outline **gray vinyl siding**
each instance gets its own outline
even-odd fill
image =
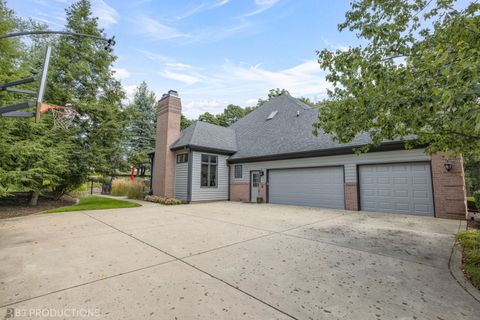
[[[430,156],[426,155],[423,149],[415,149],[411,150],[400,150],[381,152],[375,152],[358,155],[354,154],[319,157],[266,161],[258,162],[242,163],[243,169],[243,175],[242,179],[234,179],[234,164],[232,164],[231,176],[231,181],[238,182],[249,182],[249,172],[252,170],[263,170],[266,172],[267,169],[294,168],[309,167],[332,166],[344,166],[345,174],[345,182],[357,182],[357,165],[383,163],[407,162],[426,161],[430,161]],[[266,175],[262,177],[262,181],[265,181]]]
[[[192,192],[191,201],[225,200],[228,200],[228,166],[227,162],[228,156],[211,153],[192,151]],[[200,187],[201,182],[200,178],[201,174],[201,155],[203,154],[214,155],[218,157],[217,187]]]
[[[175,174],[175,198],[187,201],[188,189],[188,162],[184,163],[176,163]],[[183,152],[178,152],[177,154],[181,153],[185,153],[185,151],[181,151]]]

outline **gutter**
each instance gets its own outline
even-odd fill
[[[367,144],[363,145],[359,145],[326,149],[304,151],[288,153],[267,155],[251,157],[228,159],[228,163],[232,164],[237,163],[259,162],[263,161],[280,160],[314,157],[329,156],[338,155],[351,154],[355,153],[353,149],[367,146]],[[374,152],[389,151],[400,150],[405,149],[405,143],[400,141],[395,141],[393,142],[387,142],[377,147],[371,149],[369,152]],[[418,145],[414,149],[423,148],[427,145]]]

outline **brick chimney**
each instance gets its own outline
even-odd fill
[[[177,91],[171,90],[167,93],[163,94],[162,98],[158,101],[156,114],[157,120],[155,154],[153,169],[153,194],[165,197],[174,198],[175,170],[175,153],[170,150],[171,145],[177,141],[180,136],[181,108],[181,101],[178,95]]]

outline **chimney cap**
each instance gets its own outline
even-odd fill
[[[168,97],[172,96],[173,97],[178,97],[178,92],[175,90],[169,90],[168,93],[164,93],[161,98],[160,100],[161,100]]]

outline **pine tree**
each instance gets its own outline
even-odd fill
[[[127,144],[129,152],[129,162],[136,167],[147,164],[148,162],[148,153],[155,149],[156,117],[155,106],[156,98],[154,92],[148,90],[147,82],[143,81],[137,88],[134,97],[133,103],[129,105],[128,109],[129,117],[129,122],[127,128],[128,135],[127,138]]]
[[[83,37],[61,36],[56,43],[53,51],[46,95],[46,99],[50,104],[63,106],[70,104],[81,114],[79,124],[70,131],[76,136],[78,147],[76,153],[72,155],[72,163],[75,163],[70,175],[64,178],[66,182],[84,180],[88,174],[89,169],[104,175],[111,173],[122,164],[122,148],[125,115],[122,109],[121,101],[125,96],[120,83],[113,76],[112,65],[117,57],[106,51],[104,41]],[[105,37],[103,30],[98,27],[98,18],[92,16],[90,0],[80,0],[66,9],[67,31]]]

